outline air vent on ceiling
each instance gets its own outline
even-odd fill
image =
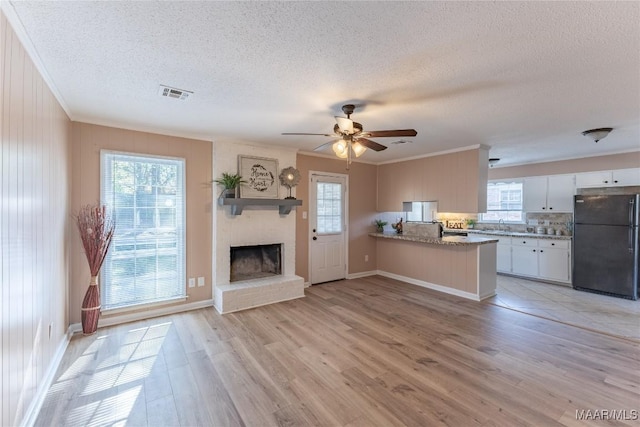
[[[181,100],[185,100],[194,93],[194,92],[175,88],[163,85],[159,85],[159,95],[164,97],[173,98]]]

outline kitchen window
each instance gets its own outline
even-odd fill
[[[523,201],[523,181],[496,181],[494,182],[489,182],[487,186],[487,212],[481,215],[481,220],[487,222],[496,222],[502,220],[505,222],[524,222]]]
[[[116,309],[129,306],[186,298],[185,273],[185,192],[184,159],[170,158],[104,151],[101,151],[101,192],[103,203],[113,210],[116,226],[111,246],[104,263],[100,280],[103,309]]]

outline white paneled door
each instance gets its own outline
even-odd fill
[[[346,209],[347,179],[345,175],[332,175],[316,173],[312,173],[310,185],[310,283],[315,284],[342,279],[346,278],[346,249],[347,245],[346,216]]]

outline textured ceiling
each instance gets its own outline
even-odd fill
[[[390,144],[394,138],[375,139],[390,148],[381,153],[366,151],[364,161],[382,162],[479,144],[491,146],[490,156],[502,158],[501,165],[581,157],[640,149],[640,2],[89,2],[52,2],[16,1],[5,4],[18,19],[72,120],[213,140],[242,140],[311,150],[328,139],[320,136],[281,136],[282,132],[330,133],[343,103],[361,104],[352,117],[368,130],[415,128],[419,134],[404,144]],[[158,97],[159,83],[195,92],[188,101]],[[615,132],[597,144],[580,135],[581,130],[613,126]]]

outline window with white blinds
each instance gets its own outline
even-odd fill
[[[103,309],[110,309],[182,298],[186,296],[185,265],[185,192],[184,159],[171,158],[103,151],[101,153],[101,190],[102,200],[113,212],[116,226],[112,244],[101,270],[101,292]]]

